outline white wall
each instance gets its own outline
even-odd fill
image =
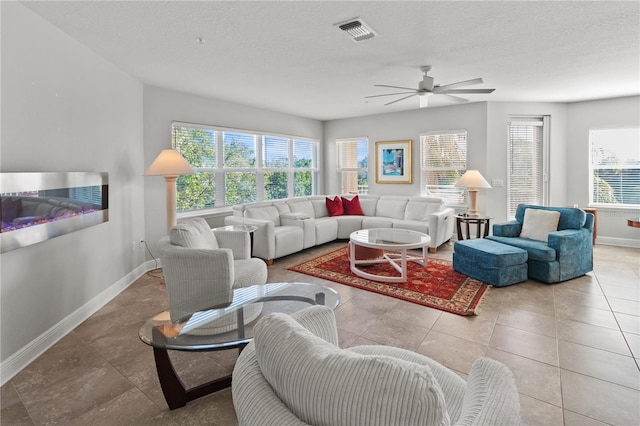
[[[143,199],[142,84],[84,47],[17,2],[1,2],[2,121],[0,168],[1,172],[80,171],[108,172],[110,180],[108,222],[1,255],[1,341],[2,379],[3,383],[40,353],[134,280],[144,260],[142,250],[132,254],[132,240],[144,235]]]
[[[333,194],[339,192],[336,169],[336,139],[356,137],[367,137],[369,141],[369,193],[381,195],[420,195],[420,133],[432,131],[449,130],[466,130],[468,143],[468,167],[478,169],[484,174],[486,170],[486,103],[475,103],[447,107],[433,108],[329,121],[325,123],[325,149],[324,186],[326,193]],[[412,169],[413,178],[411,184],[377,184],[375,177],[375,141],[413,140]]]
[[[567,170],[572,171],[568,173],[567,190],[567,197],[571,204],[576,203],[587,206],[589,199],[589,189],[588,185],[589,173],[589,129],[632,127],[640,127],[640,96],[583,102],[568,104],[568,119]],[[627,219],[640,216],[640,212],[636,210],[606,208],[598,208],[598,243],[640,247],[640,229],[627,227]],[[636,148],[640,151],[640,145]]]
[[[144,90],[144,160],[145,168],[150,165],[162,149],[171,148],[171,121],[178,121],[289,135],[301,137],[314,138],[322,141],[323,133],[323,124],[319,121],[246,106],[241,104],[227,102],[145,85]],[[155,244],[166,232],[165,183],[162,177],[150,176],[145,178],[145,234],[152,252],[156,255]]]

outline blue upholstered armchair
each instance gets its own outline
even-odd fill
[[[571,279],[592,271],[593,267],[593,253],[592,242],[594,215],[577,208],[547,207],[541,206],[520,204],[517,209],[515,219],[505,224],[494,224],[493,229],[493,235],[486,238],[523,249],[528,252],[528,277],[547,283],[553,283]],[[527,209],[551,211],[560,213],[556,231],[548,232],[547,241],[529,238],[522,234],[525,215]]]

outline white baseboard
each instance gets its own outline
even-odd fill
[[[128,287],[146,272],[156,267],[156,261],[147,261],[140,265],[68,316],[0,363],[0,382],[2,386],[52,346]]]
[[[640,248],[640,240],[636,239],[627,239],[611,237],[602,237],[598,236],[596,240],[596,244],[627,247],[636,248]]]

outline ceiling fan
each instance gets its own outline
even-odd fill
[[[404,89],[408,91],[369,96],[365,98],[372,98],[388,96],[407,95],[387,103],[383,105],[390,105],[415,96],[420,96],[420,107],[428,107],[428,96],[433,95],[445,96],[451,101],[458,103],[468,102],[468,99],[452,95],[463,94],[486,94],[491,93],[496,89],[458,89],[461,87],[484,83],[482,78],[478,78],[444,85],[434,85],[434,78],[427,74],[431,69],[430,65],[420,67],[420,70],[424,73],[423,80],[419,82],[418,89],[397,86],[385,85],[373,85],[376,87],[381,87],[397,89]]]

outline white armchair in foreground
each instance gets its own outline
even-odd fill
[[[377,425],[381,426],[402,425],[472,425],[511,426],[521,424],[519,396],[512,374],[506,366],[490,358],[480,358],[472,365],[467,380],[431,359],[416,353],[395,347],[371,345],[341,349],[337,346],[338,338],[334,313],[329,307],[313,306],[290,315],[277,313],[264,316],[254,327],[254,339],[239,356],[232,377],[232,393],[239,424],[243,426],[260,425]]]

